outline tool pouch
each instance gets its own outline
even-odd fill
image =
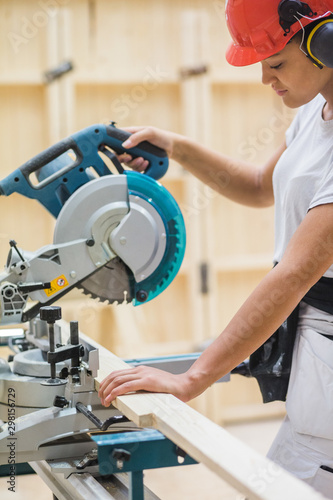
[[[263,402],[266,403],[277,400],[285,401],[288,388],[291,367],[293,351],[296,335],[298,319],[299,306],[297,306],[288,318],[272,336],[250,356],[249,360],[243,363],[234,369],[231,373],[238,373],[250,377],[256,377],[262,394]],[[333,278],[322,277],[309,291],[302,299],[304,302],[320,310],[333,314]]]
[[[285,401],[288,387],[293,351],[296,335],[299,308],[298,305],[288,318],[271,337],[250,356],[248,365],[250,376],[255,377],[257,380],[262,394],[263,402],[265,403],[277,400]]]

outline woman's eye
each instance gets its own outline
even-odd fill
[[[278,69],[282,66],[282,63],[279,64],[274,66],[271,66],[271,69],[277,70]]]

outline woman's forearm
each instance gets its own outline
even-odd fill
[[[255,207],[271,206],[274,202],[272,183],[272,174],[276,163],[287,145],[283,144],[264,166],[257,166],[240,160],[236,160],[205,147],[184,136],[152,127],[132,127],[128,129],[132,134],[122,145],[126,148],[133,148],[143,141],[147,141],[165,150],[169,156],[207,185],[221,194],[236,202]],[[132,159],[129,154],[119,156],[120,161],[124,161],[127,165],[136,170],[143,171],[148,167],[148,161],[141,158]]]
[[[224,196],[234,201],[245,205],[261,207],[273,204],[273,195],[271,183],[268,187],[262,181],[262,177],[263,169],[252,164],[240,160],[236,160],[198,144],[190,139],[174,133],[172,154],[172,158],[180,164],[204,183]]]

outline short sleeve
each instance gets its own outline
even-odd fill
[[[311,201],[309,206],[309,210],[314,207],[320,205],[331,203],[333,203],[333,159],[332,157],[327,169],[327,172],[322,181],[319,185],[314,196]]]

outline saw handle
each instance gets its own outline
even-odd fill
[[[142,157],[150,162],[144,174],[156,180],[161,178],[166,172],[168,168],[168,157],[165,151],[145,141],[130,149],[126,149],[121,145],[131,134],[115,127],[114,122],[108,125],[98,124],[90,126],[55,144],[28,161],[0,182],[0,195],[9,195],[16,192],[40,202],[56,217],[67,200],[79,187],[99,176],[112,175],[111,171],[100,155],[107,147],[118,154],[125,152],[129,153],[133,158]],[[116,164],[118,158],[110,151],[106,151],[106,155]],[[38,182],[33,183],[32,174],[36,176]],[[116,165],[119,172],[120,164]],[[76,157],[73,160],[71,154]]]
[[[93,153],[91,145],[95,145],[96,149],[96,153],[103,143],[113,149],[117,154],[128,153],[134,158],[142,157],[151,163],[144,173],[157,180],[164,176],[168,168],[168,157],[166,151],[146,141],[144,141],[135,147],[128,149],[123,147],[122,143],[130,137],[132,133],[116,128],[113,122],[108,125],[97,125],[89,127],[55,144],[38,154],[21,166],[19,170],[26,178],[32,174],[58,158],[69,150],[73,150],[76,155],[76,160],[70,167],[71,169],[81,163],[83,158]],[[80,143],[80,137],[91,135],[88,139],[91,144],[86,143],[84,148],[84,143]],[[104,175],[104,171],[99,172],[95,164],[94,166],[99,174]],[[102,138],[98,137],[102,131]],[[92,132],[94,128],[94,135]]]
[[[168,168],[168,157],[166,151],[152,144],[147,141],[143,141],[133,148],[125,148],[121,145],[133,134],[115,127],[114,123],[112,123],[106,127],[107,133],[110,137],[110,147],[118,154],[127,153],[132,156],[132,158],[142,157],[150,162],[144,173],[149,176],[157,180],[164,176]]]
[[[26,178],[48,164],[67,152],[72,149],[76,153],[77,157],[75,164],[80,163],[82,156],[78,150],[75,141],[71,138],[73,137],[69,137],[53,145],[47,149],[38,154],[34,157],[21,166],[19,169]]]
[[[119,128],[116,128],[113,122],[108,125],[98,125],[89,127],[57,143],[46,150],[40,153],[20,167],[21,173],[26,177],[37,171],[67,152],[72,149],[76,155],[76,160],[71,166],[71,168],[81,164],[83,158],[93,153],[91,146],[95,143],[96,151],[100,149],[102,145],[107,145],[118,154],[126,153],[130,154],[133,158],[142,157],[149,161],[150,165],[143,173],[157,180],[164,176],[168,168],[168,157],[166,151],[146,141],[142,142],[135,147],[128,149],[123,147],[122,143],[126,141],[132,134]],[[80,140],[82,136],[87,136],[88,129],[90,136],[90,148]],[[105,175],[104,169],[100,171],[94,166],[100,175]],[[101,133],[103,137],[98,137]]]

